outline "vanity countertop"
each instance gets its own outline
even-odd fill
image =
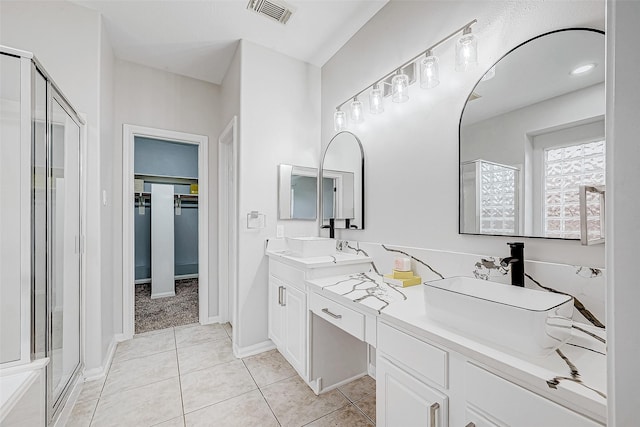
[[[480,362],[501,375],[539,394],[606,424],[606,398],[599,394],[606,392],[606,345],[579,329],[572,329],[572,337],[559,350],[546,357],[528,357],[524,355],[516,355],[455,332],[427,319],[422,284],[406,288],[399,288],[386,284],[380,275],[372,272],[330,277],[306,281],[315,291],[346,304],[355,309],[376,316],[385,322]],[[588,325],[576,324],[579,328],[604,338],[604,330]],[[578,369],[580,379],[572,380],[570,367],[563,356]],[[555,385],[554,379],[560,379]]]
[[[299,256],[288,248],[282,239],[271,239],[267,244],[266,255],[279,261],[294,267],[305,269],[311,269],[345,265],[369,263],[372,261],[372,258],[363,255],[344,252],[337,252],[331,255],[308,257],[304,258]]]

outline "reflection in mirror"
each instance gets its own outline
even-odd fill
[[[278,173],[278,204],[279,208],[278,219],[284,219],[316,220],[317,207],[317,180],[318,170],[314,168],[281,164]]]
[[[586,29],[568,29],[542,35],[518,46],[496,63],[477,84],[468,98],[460,122],[460,233],[575,239],[580,239],[579,200],[578,185],[603,185],[605,173],[604,117],[605,111],[604,75],[605,71],[605,40],[603,32]],[[588,223],[599,224],[600,210],[595,196],[588,206]]]
[[[329,143],[324,154],[321,166],[322,183],[321,187],[322,225],[328,224],[330,219],[335,219],[335,228],[364,229],[364,156],[361,142],[352,132],[344,131],[335,135]]]

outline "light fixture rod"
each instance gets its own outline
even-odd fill
[[[456,30],[447,36],[437,42],[428,48],[422,51],[401,65],[395,68],[390,72],[385,75],[355,94],[354,96],[350,97],[338,105],[335,109],[340,109],[343,105],[352,100],[358,97],[370,88],[375,85],[383,81],[392,75],[398,70],[403,68],[407,66],[429,51],[434,49],[446,42],[461,32],[468,28],[477,23],[477,19],[473,19],[473,20],[461,27]]]

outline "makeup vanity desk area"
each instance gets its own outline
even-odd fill
[[[449,330],[427,319],[422,285],[405,288],[395,288],[384,283],[381,276],[372,271],[370,258],[360,255],[341,253],[331,256],[297,258],[285,249],[275,249],[271,243],[266,252],[269,257],[269,338],[317,395],[368,374],[377,379],[377,425],[393,427],[425,426],[434,427],[453,426],[474,427],[495,426],[540,427],[604,426],[606,422],[606,346],[578,330],[560,350],[579,370],[579,380],[572,380],[568,364],[555,352],[545,358],[516,355]],[[602,336],[601,331],[582,324],[583,328]]]

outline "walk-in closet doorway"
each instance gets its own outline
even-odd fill
[[[208,323],[208,187],[207,150],[208,138],[204,136],[124,124],[123,134],[123,338],[128,339],[135,334],[186,323]],[[197,299],[197,312],[193,313]]]

